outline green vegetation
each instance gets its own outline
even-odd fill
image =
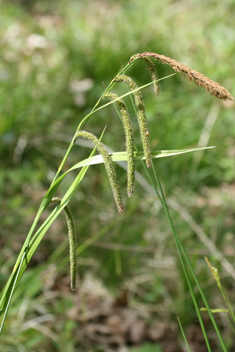
[[[222,84],[234,95],[233,73],[235,46],[232,10],[235,3],[227,0],[222,3],[208,2],[206,14],[203,2],[195,1],[176,3],[170,1],[146,4],[142,1],[112,2],[62,1],[55,2],[1,2],[0,23],[1,48],[0,71],[0,155],[1,159],[0,180],[1,203],[0,216],[1,264],[0,281],[2,289],[10,274],[42,199],[47,191],[80,122],[91,110],[101,95],[112,79],[134,53],[147,51],[160,53],[174,58]],[[151,150],[177,149],[215,145],[217,149],[155,160],[154,164],[163,187],[174,225],[180,237],[176,242],[179,246],[183,245],[211,308],[221,308],[224,302],[216,290],[213,278],[204,261],[205,254],[219,270],[224,290],[229,298],[229,311],[233,311],[234,270],[233,266],[234,210],[234,106],[232,102],[219,101],[177,74],[160,82],[160,95],[156,98],[150,86],[142,90],[147,116]],[[93,283],[98,278],[113,296],[118,296],[122,288],[128,289],[131,296],[129,304],[150,322],[156,317],[168,322],[176,322],[176,309],[185,333],[197,318],[187,281],[177,254],[167,218],[150,182],[157,176],[150,169],[150,180],[146,175],[141,162],[136,160],[135,165],[137,172],[134,196],[129,199],[123,195],[125,211],[121,217],[117,215],[105,170],[102,165],[91,166],[69,204],[74,218],[78,241],[79,279],[82,285],[88,273],[92,273]],[[52,225],[37,249],[14,295],[1,338],[3,351],[83,351],[102,351],[102,343],[89,344],[83,336],[75,336],[84,324],[71,317],[71,311],[76,308],[81,292],[69,293],[68,256],[65,220],[60,216]],[[97,111],[86,125],[86,130],[102,137],[102,142],[116,152],[124,150],[125,143],[123,129],[111,104],[104,109]],[[91,154],[85,147],[94,148],[86,141],[77,141],[64,166],[64,172]],[[127,72],[140,87],[149,82],[149,73],[141,59]],[[230,327],[223,318],[223,312],[215,318],[228,351],[232,348],[234,335]],[[128,96],[125,100],[133,125],[134,138],[138,151],[143,149],[133,106]],[[75,169],[64,178],[56,195],[62,198],[78,174]],[[122,195],[126,186],[126,170],[115,165]],[[156,64],[159,78],[172,74],[173,70],[165,65]],[[201,313],[209,335],[216,339],[207,312]],[[193,273],[188,273],[198,306],[204,306],[192,277]],[[61,204],[52,212],[52,206],[47,207],[39,222],[40,226],[51,213],[54,217]],[[120,97],[127,92],[124,85],[116,84],[114,90]],[[147,343],[142,350],[152,350],[152,346]]]

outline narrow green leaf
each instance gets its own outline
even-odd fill
[[[181,323],[178,314],[177,316],[178,324],[179,324],[182,335],[184,339],[186,345],[189,352],[191,352],[191,350],[186,337]]]
[[[169,211],[165,198],[160,182],[154,167],[153,167],[155,179],[158,187],[161,198],[161,202],[171,228],[175,241],[177,249],[185,275],[190,291],[194,304],[197,314],[201,327],[207,346],[208,350],[211,351],[208,339],[202,319],[200,311],[197,303],[189,277],[187,271],[184,260],[185,260],[189,268],[191,273],[200,293],[202,298],[205,305],[208,310],[208,313],[212,322],[224,352],[227,352],[225,345],[217,325],[213,316],[210,310],[209,306],[199,282],[195,273],[188,257],[180,239],[175,228],[171,217]]]

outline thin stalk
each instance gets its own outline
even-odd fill
[[[153,180],[150,174],[149,170],[146,166],[146,165],[142,160],[142,165],[144,168],[148,178],[155,191],[156,194],[163,208],[164,206],[164,204],[161,196],[156,186],[156,184]],[[153,166],[152,168],[154,172],[154,177],[155,175],[155,169]],[[137,151],[137,148],[136,149]]]
[[[163,207],[169,222],[175,241],[180,258],[185,274],[187,280],[189,285],[190,290],[195,306],[205,339],[209,352],[210,350],[209,343],[206,334],[199,309],[196,301],[194,301],[194,295],[192,290],[191,292],[191,285],[188,276],[187,271],[185,267],[183,257],[184,256],[185,259],[195,281],[200,293],[205,305],[208,310],[208,313],[210,317],[216,332],[219,339],[224,352],[228,352],[227,351],[222,338],[219,330],[212,314],[209,306],[206,299],[196,275],[195,274],[191,264],[186,253],[181,241],[174,227],[172,219],[170,215],[169,211],[161,185],[160,181],[157,174],[155,169],[155,177],[163,202],[164,207]],[[181,250],[183,254],[183,255],[182,257]],[[154,165],[153,168],[154,170]]]
[[[8,299],[7,306],[6,304],[6,309],[5,309],[1,324],[0,329],[0,334],[1,334],[6,317],[8,312],[9,308],[14,292],[15,288],[17,284],[19,274],[24,260],[24,256],[23,256],[20,263],[15,280],[14,281],[10,295]]]
[[[184,340],[189,352],[191,352],[191,350],[185,335],[184,332],[183,328],[180,321],[178,314],[177,316],[178,324],[179,324],[182,335],[184,339]]]

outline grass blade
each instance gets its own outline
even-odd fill
[[[193,289],[188,276],[186,267],[184,263],[184,259],[187,264],[200,293],[202,298],[205,305],[208,310],[208,313],[212,322],[224,352],[227,352],[226,348],[219,330],[217,325],[211,312],[209,306],[196,275],[191,264],[184,248],[175,228],[167,206],[162,188],[154,166],[153,167],[154,175],[157,185],[159,192],[161,196],[163,207],[169,222],[175,241],[180,258],[183,268],[189,287],[190,291],[195,307],[201,326],[207,346],[210,352],[210,347],[209,343],[204,327],[199,308],[196,301],[193,291]]]
[[[178,315],[177,316],[178,324],[179,324],[182,335],[184,339],[186,345],[189,352],[191,352],[191,350],[187,340],[182,326]]]

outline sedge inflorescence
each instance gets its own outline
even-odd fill
[[[156,53],[150,52],[143,52],[145,53],[136,54],[130,57],[129,62],[139,59],[144,59],[144,60],[152,58],[162,63],[162,64],[166,64],[172,67],[175,71],[180,73],[186,76],[189,80],[193,82],[197,85],[207,90],[210,94],[215,96],[220,99],[227,100],[234,100],[233,96],[229,93],[227,89],[200,73],[173,59]]]
[[[191,81],[197,85],[205,89],[211,94],[220,99],[229,100],[233,100],[233,96],[225,88],[198,72],[171,58],[155,53],[149,52],[145,52],[140,54],[136,54],[131,57],[129,63],[142,59],[145,63],[150,74],[153,82],[155,94],[159,95],[160,90],[157,72],[152,60],[153,59],[170,66],[176,71],[184,75]],[[127,193],[130,198],[133,194],[135,179],[135,157],[134,138],[132,124],[125,102],[109,89],[102,96],[102,98],[107,98],[114,102],[119,110],[124,130],[125,138],[125,143],[127,155]],[[130,76],[119,74],[113,80],[111,86],[116,83],[121,82],[127,85],[133,95],[139,127],[142,144],[147,167],[150,168],[152,164],[152,158],[150,144],[150,137],[144,103],[140,89]],[[92,141],[95,146],[103,158],[105,167],[113,194],[119,213],[123,213],[123,204],[119,185],[116,173],[114,169],[112,159],[102,142],[93,134],[83,130],[80,130],[75,134],[74,143],[77,138],[81,138]],[[64,209],[67,221],[69,235],[70,257],[71,285],[72,290],[75,290],[76,284],[76,238],[72,215],[67,205]],[[51,201],[60,203],[60,199],[56,197]]]
[[[152,52],[145,52],[131,56],[129,63],[131,63],[139,59],[143,60],[151,76],[154,87],[155,94],[159,96],[160,90],[157,71],[152,60],[156,60],[163,64],[166,64],[170,66],[177,72],[179,72],[187,77],[191,81],[205,89],[211,94],[221,99],[228,100],[233,100],[232,96],[225,88],[198,72],[171,58]],[[120,112],[120,115],[123,125],[125,137],[125,143],[127,155],[127,193],[130,198],[133,195],[135,179],[134,140],[132,124],[125,102],[115,93],[109,91],[103,95],[102,98],[108,98],[115,103]],[[149,169],[152,164],[152,159],[150,143],[150,135],[143,98],[140,89],[130,76],[120,74],[113,79],[112,83],[116,83],[121,82],[127,85],[133,95],[136,112],[143,149],[146,165]],[[121,195],[116,174],[114,170],[111,157],[103,145],[96,136],[85,131],[78,131],[75,138],[83,138],[91,140],[97,148],[103,158],[106,170],[117,206],[120,213],[123,213],[123,207]]]

